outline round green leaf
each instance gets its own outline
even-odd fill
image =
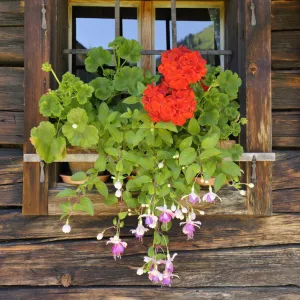
[[[89,84],[93,87],[95,91],[95,95],[98,99],[103,100],[107,100],[112,94],[114,90],[114,89],[111,82],[107,78],[99,77],[90,82]]]
[[[49,117],[58,117],[60,116],[63,109],[55,92],[50,92],[47,94],[45,94],[40,98],[39,103],[40,113],[44,115],[42,116]]]
[[[196,158],[197,154],[194,148],[190,147],[189,147],[185,149],[180,153],[179,161],[179,165],[188,165],[194,162]]]
[[[107,50],[105,50],[101,47],[97,47],[99,48],[93,48],[87,52],[87,57],[85,60],[85,66],[87,71],[90,72],[96,72],[99,67],[104,65],[105,64],[107,65],[111,63],[112,61],[112,57],[111,53]]]

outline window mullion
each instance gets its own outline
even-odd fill
[[[176,48],[177,46],[177,35],[176,18],[176,0],[171,0],[171,14],[172,32],[172,48]]]
[[[115,37],[121,36],[120,35],[120,0],[115,0]]]

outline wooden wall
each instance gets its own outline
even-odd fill
[[[178,299],[182,297],[188,299],[300,299],[300,151],[300,0],[272,1],[272,72],[273,114],[273,146],[278,158],[273,168],[273,198],[274,216],[265,218],[234,216],[203,217],[203,228],[197,232],[194,243],[187,243],[182,236],[178,236],[179,228],[172,230],[171,247],[179,253],[176,259],[177,272],[181,275],[181,280],[175,282],[173,290],[151,287],[146,277],[136,277],[134,267],[140,266],[150,238],[146,238],[143,245],[138,245],[129,234],[124,237],[129,245],[128,250],[122,260],[114,262],[104,242],[97,242],[94,236],[110,223],[111,219],[78,217],[72,221],[73,232],[67,236],[61,232],[61,222],[55,217],[25,217],[21,215],[22,195],[23,94],[23,46],[24,42],[23,13],[24,1],[10,0],[0,0],[0,142],[1,146],[0,151],[0,299],[158,299]],[[135,224],[127,224],[128,229]]]

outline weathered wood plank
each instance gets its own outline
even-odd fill
[[[24,111],[24,68],[10,67],[0,67],[0,110],[13,111]]]
[[[245,56],[246,70],[245,74],[246,100],[246,115],[248,119],[248,123],[246,129],[246,138],[247,152],[271,152],[272,130],[271,107],[272,103],[271,92],[271,12],[271,4],[268,0],[260,2],[259,7],[255,12],[257,22],[256,26],[251,26],[251,0],[242,1],[243,5],[245,33]],[[259,215],[270,215],[272,211],[271,191],[272,181],[271,162],[257,162],[256,171],[259,175],[254,188],[249,191],[248,202],[248,210],[250,214]],[[247,181],[250,182],[251,172],[250,164],[248,164],[247,172]]]
[[[272,32],[272,69],[300,69],[300,31],[279,31],[277,32]]]
[[[278,112],[274,111],[272,115],[272,121],[273,125],[272,130],[272,137],[273,147],[299,147],[300,141],[300,111],[284,112]]]
[[[296,212],[300,212],[300,189],[284,189],[280,190],[276,190],[272,192],[273,206],[273,211],[276,212],[285,213]]]
[[[19,66],[23,66],[24,60],[24,27],[0,27],[0,64],[7,66],[10,65]]]
[[[244,300],[272,299],[273,300],[297,300],[300,296],[300,289],[296,287],[269,287],[253,288],[249,287],[237,288],[189,288],[176,288],[168,289],[160,288],[154,287],[133,288],[119,287],[110,288],[112,287],[60,288],[8,288],[0,289],[0,300],[18,300],[22,299],[31,300],[41,299],[46,300],[80,300],[84,299],[103,300],[110,300],[114,299],[123,300],[154,299],[162,299],[169,300],[178,299],[193,300],[197,299],[214,300],[223,300],[227,299]]]
[[[0,3],[0,26],[23,26],[24,24],[24,0],[1,0]]]
[[[203,216],[200,218],[202,223],[202,229],[195,232],[195,240],[188,244],[182,234],[182,228],[175,224],[170,232],[170,238],[172,245],[178,249],[194,250],[239,247],[280,245],[300,243],[300,233],[299,229],[300,219],[300,215],[275,215],[271,217],[237,216]],[[48,239],[61,240],[70,239],[74,240],[79,239],[94,239],[98,233],[112,225],[112,218],[77,216],[71,219],[71,225],[72,229],[71,233],[67,235],[63,233],[61,229],[63,222],[59,220],[59,217],[49,216],[24,216],[15,211],[0,210],[0,240],[5,241],[13,241],[33,239]],[[122,236],[132,235],[128,231],[136,226],[136,218],[129,218],[125,223],[125,228],[121,231]],[[111,236],[113,232],[107,231],[105,236]]]
[[[22,150],[18,149],[8,149],[0,148],[0,185],[6,185],[15,183],[19,183],[23,181],[23,167]],[[0,204],[1,202],[1,197],[0,199]]]
[[[114,262],[111,253],[111,246],[107,246],[105,241],[67,241],[43,244],[0,244],[1,273],[0,273],[1,286],[14,285],[39,286],[61,286],[63,276],[70,276],[70,286],[115,285],[146,286],[150,284],[147,276],[136,277],[136,269],[143,264],[143,257],[147,250],[149,243],[140,244],[132,239],[123,239],[129,244],[122,258]],[[201,251],[185,251],[176,257],[176,273],[180,275],[180,280],[174,280],[174,286],[181,287],[255,286],[300,285],[300,279],[299,275],[300,269],[300,248],[295,246],[276,247],[249,249],[250,248]],[[170,244],[171,249],[177,252],[177,247]],[[184,249],[182,243],[180,249]]]
[[[272,109],[300,109],[300,72],[294,71],[273,71],[272,74]]]
[[[0,185],[0,207],[5,206],[5,207],[12,206],[22,206],[22,192],[23,186],[22,188],[22,183],[14,183],[16,184],[4,185]]]
[[[14,112],[0,111],[0,144],[23,144],[24,140],[24,113],[22,112]]]
[[[245,197],[241,196],[236,190],[228,189],[222,189],[218,194],[222,199],[221,203],[212,204],[206,203],[202,203],[195,205],[195,208],[203,210],[209,215],[224,214],[236,215],[247,214],[246,204]],[[86,195],[93,201],[95,210],[95,215],[100,216],[113,216],[117,215],[121,208],[126,210],[126,205],[123,203],[119,203],[119,205],[107,206],[104,203],[104,198],[99,194],[95,192]],[[60,198],[56,197],[57,193],[62,189],[54,189],[49,191],[48,206],[48,215],[61,215],[61,211],[58,205],[69,200],[66,198]],[[84,213],[78,212],[74,212],[75,215],[80,215]],[[208,191],[203,190],[201,195]]]
[[[272,13],[272,30],[299,30],[300,28],[300,21],[299,23],[300,15],[300,4],[298,0],[292,0],[290,1],[274,1],[273,0],[271,9]]]

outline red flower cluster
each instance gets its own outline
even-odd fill
[[[192,118],[196,109],[195,95],[189,84],[198,82],[202,77],[206,75],[206,62],[197,51],[193,52],[183,46],[166,51],[162,55],[162,63],[157,70],[164,75],[162,83],[156,86],[150,85],[146,87],[142,101],[145,109],[153,122],[171,122],[177,125],[181,126],[185,123],[187,119]]]

